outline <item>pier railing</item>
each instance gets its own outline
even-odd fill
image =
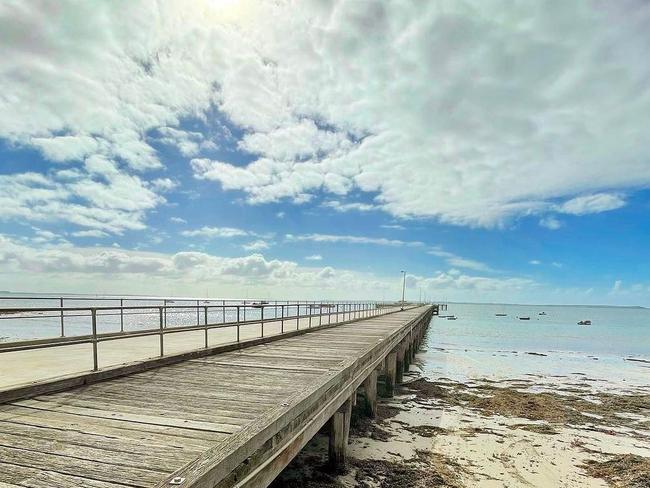
[[[265,326],[273,325],[276,332],[270,335],[281,335],[296,330],[337,323],[384,314],[404,308],[404,304],[377,302],[327,302],[323,301],[303,302],[283,302],[214,300],[208,301],[163,299],[162,304],[144,305],[124,305],[125,300],[148,301],[152,299],[125,299],[107,298],[114,301],[119,300],[120,305],[110,306],[65,306],[62,298],[58,307],[0,308],[0,329],[4,320],[21,323],[32,320],[45,321],[51,330],[54,320],[60,329],[59,337],[40,338],[7,342],[0,342],[0,354],[5,353],[80,344],[92,344],[93,371],[99,370],[98,343],[136,337],[159,336],[159,356],[165,356],[165,335],[194,331],[203,331],[203,348],[209,348],[209,331],[215,329],[234,329],[236,342],[243,340],[241,332],[243,327],[259,326],[259,337],[265,337]],[[65,327],[74,322],[74,330],[71,334]],[[76,297],[70,301],[84,300]]]

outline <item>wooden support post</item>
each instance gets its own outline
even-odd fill
[[[404,343],[400,343],[396,348],[396,366],[395,383],[399,384],[403,382],[403,375],[405,368],[405,353],[406,349]]]
[[[370,417],[375,417],[377,412],[377,382],[378,374],[377,370],[373,370],[363,383],[363,385],[365,396],[365,406],[364,410],[366,415]]]
[[[348,398],[334,415],[330,418],[329,451],[329,463],[331,468],[335,470],[339,470],[345,467],[347,446],[349,434],[352,406],[352,401]]]
[[[411,362],[411,349],[410,345],[406,344],[405,346],[405,350],[403,366],[403,373],[407,373],[409,371]]]
[[[388,397],[393,397],[394,393],[394,389],[396,376],[396,366],[397,356],[396,352],[392,352],[387,355],[386,359],[385,378],[385,395]]]

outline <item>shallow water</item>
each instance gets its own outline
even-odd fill
[[[444,315],[455,315],[458,319],[433,318],[427,340],[427,352],[420,356],[425,372],[430,375],[461,380],[483,377],[498,379],[526,378],[537,374],[536,381],[552,381],[553,377],[568,377],[578,382],[593,380],[602,381],[604,385],[619,385],[650,386],[650,363],[629,361],[625,359],[634,358],[650,361],[650,310],[644,308],[624,307],[542,306],[478,304],[450,304]],[[592,320],[592,326],[576,325],[581,320]],[[529,321],[518,320],[518,317],[530,317]],[[496,313],[506,313],[506,317],[496,317]]]
[[[122,315],[119,309],[97,311],[97,329],[99,333],[150,329],[159,327],[161,322],[159,307],[166,305],[173,308],[163,311],[162,321],[164,327],[172,327],[233,322],[237,320],[237,309],[234,305],[250,304],[255,300],[229,299],[225,302],[219,299],[193,299],[183,298],[163,299],[132,296],[124,299],[102,296],[63,295],[63,305],[67,308],[82,308],[86,310],[68,311],[63,312],[64,333],[66,337],[91,334],[92,328],[90,307],[119,307],[121,303],[126,307],[151,307],[146,309],[126,310]],[[54,310],[48,312],[34,313],[0,314],[0,341],[10,341],[49,338],[61,336],[61,312]],[[59,298],[23,298],[18,294],[0,296],[0,308],[59,308],[61,303]],[[287,302],[278,302],[278,307],[264,307],[264,319],[296,316],[297,310],[296,305],[281,307]],[[240,307],[239,320],[259,320],[261,316],[261,309],[250,307]],[[300,305],[299,315],[318,314],[320,309]],[[324,307],[323,314],[328,311]]]

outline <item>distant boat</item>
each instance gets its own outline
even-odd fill
[[[457,320],[457,317],[455,316],[449,316],[448,315],[447,320]]]
[[[261,308],[269,303],[268,301],[261,301],[259,302],[254,302],[250,305],[254,308]]]
[[[521,320],[530,320],[530,317],[518,317],[520,321]]]
[[[592,325],[592,324],[591,320],[582,320],[578,322],[578,325],[585,326]]]
[[[538,315],[547,315],[546,312],[542,311],[541,313],[540,311]]]
[[[504,317],[508,315],[504,313],[503,313],[496,313],[495,316],[500,317]]]

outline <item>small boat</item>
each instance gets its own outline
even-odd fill
[[[521,320],[526,320],[526,321],[530,320],[530,317],[518,317],[520,321]]]
[[[542,311],[541,313],[540,311],[538,315],[547,315],[546,312]]]
[[[268,301],[261,301],[259,302],[254,302],[250,305],[254,308],[261,308],[269,303]]]
[[[448,315],[447,320],[457,320],[457,317],[455,316],[449,316]]]
[[[591,320],[582,320],[578,322],[578,325],[585,326],[591,325],[592,324]]]
[[[496,313],[495,316],[500,317],[504,317],[508,315],[504,313],[503,313]]]

